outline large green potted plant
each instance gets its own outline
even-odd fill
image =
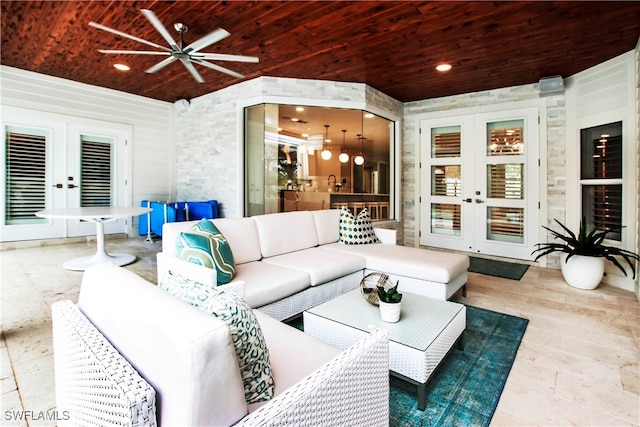
[[[555,222],[563,229],[564,233],[556,231],[544,226],[555,238],[563,242],[543,243],[538,243],[532,254],[538,253],[535,260],[552,253],[558,252],[562,253],[561,262],[561,269],[564,279],[569,285],[582,289],[595,289],[602,279],[604,272],[605,260],[609,260],[627,276],[627,271],[618,258],[622,258],[631,269],[634,279],[636,274],[634,262],[640,260],[638,254],[613,246],[608,246],[603,244],[607,234],[620,231],[622,227],[615,227],[608,229],[602,229],[597,226],[588,231],[585,218],[582,219],[577,235],[555,218]]]

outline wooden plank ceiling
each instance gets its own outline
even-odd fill
[[[230,36],[202,50],[206,52],[258,56],[260,63],[217,62],[252,79],[261,76],[301,78],[365,83],[403,102],[537,82],[542,77],[556,75],[566,77],[633,49],[640,38],[640,2],[559,2],[539,1],[525,2],[309,1],[4,1],[0,2],[2,35],[1,64],[171,102],[181,98],[190,99],[238,83],[238,79],[204,67],[195,65],[206,82],[198,84],[178,60],[152,75],[144,71],[164,58],[156,56],[101,54],[98,49],[154,50],[147,45],[88,26],[93,21],[164,46],[166,42],[141,13],[140,9],[152,9],[176,40],[173,24],[180,22],[190,27],[184,38],[187,45],[219,27],[231,32]],[[447,73],[437,73],[435,65],[448,61],[454,68]],[[131,71],[121,73],[112,67],[116,62],[129,64]]]

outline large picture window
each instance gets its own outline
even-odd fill
[[[394,122],[363,110],[338,108],[267,104],[262,104],[246,108],[245,116],[245,211],[248,216],[271,213],[301,210],[314,210],[345,207],[356,213],[367,207],[374,221],[393,218],[394,189],[393,176],[395,135]]]

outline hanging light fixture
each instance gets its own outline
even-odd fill
[[[347,163],[349,160],[349,155],[347,152],[345,145],[345,140],[346,130],[342,130],[343,134],[343,140],[341,149],[341,153],[339,156],[339,161],[342,163]]]
[[[364,113],[365,112],[361,111],[361,124],[362,134],[358,134],[357,136],[360,141],[361,145],[361,149],[359,154],[354,158],[354,163],[359,166],[363,165],[365,160],[363,156],[363,142],[365,138],[364,137]]]
[[[328,138],[328,131],[329,125],[324,125],[325,127],[325,138],[323,144],[323,150],[321,153],[321,157],[323,160],[327,160],[331,159],[332,154],[328,147],[328,143],[332,141]]]

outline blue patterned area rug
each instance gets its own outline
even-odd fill
[[[464,351],[460,351],[456,346],[441,363],[428,382],[427,393],[427,405],[425,411],[418,411],[416,399],[416,387],[395,377],[391,377],[390,418],[390,426],[488,426],[494,413],[528,323],[525,319],[474,307],[467,305],[467,327],[464,334]]]

